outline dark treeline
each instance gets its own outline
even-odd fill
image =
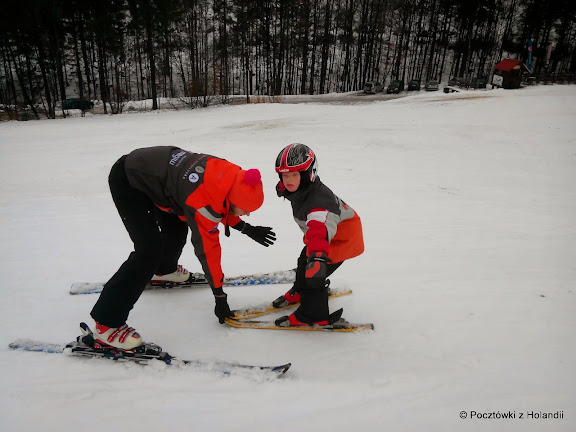
[[[245,95],[319,94],[357,90],[368,80],[446,80],[450,77],[490,76],[494,63],[507,56],[527,62],[529,39],[534,44],[532,74],[576,71],[576,2],[569,0],[300,0],[22,0],[3,7],[0,25],[0,104],[10,107],[29,106],[36,118],[40,109],[50,118],[55,118],[57,105],[70,98],[101,100],[106,111],[119,112],[125,100],[151,99],[155,110],[158,97],[182,98],[201,105],[213,96]]]

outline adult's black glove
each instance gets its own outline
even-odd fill
[[[253,226],[245,222],[241,232],[249,237],[255,241],[266,247],[273,244],[276,240],[276,236],[271,227],[257,226]]]
[[[214,314],[219,318],[219,323],[223,324],[226,317],[232,316],[232,313],[229,307],[227,300],[227,295],[225,294],[222,296],[215,296],[215,305]]]
[[[310,288],[315,289],[322,289],[325,285],[326,278],[327,274],[327,265],[329,261],[328,257],[325,253],[321,252],[315,252],[308,257],[305,275],[306,279],[306,283]]]

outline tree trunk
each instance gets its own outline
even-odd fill
[[[151,17],[147,16],[146,19],[146,35],[147,51],[149,60],[150,68],[150,81],[151,95],[153,103],[152,107],[153,111],[158,109],[157,93],[156,80],[156,70],[154,50]]]

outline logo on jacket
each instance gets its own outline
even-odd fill
[[[204,167],[200,166],[196,166],[195,169],[196,172],[200,174],[204,173],[205,170]]]
[[[182,156],[186,155],[186,151],[183,151],[173,154],[169,163],[170,165],[174,166]]]
[[[216,224],[212,229],[208,231],[208,233],[213,234],[215,234],[219,232],[218,229],[218,224]]]
[[[191,173],[188,178],[189,181],[193,183],[199,182],[198,181],[199,179],[199,175],[196,173]]]

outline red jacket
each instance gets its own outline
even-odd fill
[[[337,263],[357,256],[363,253],[364,249],[362,226],[360,218],[357,213],[326,186],[317,178],[313,183],[292,193],[285,190],[283,183],[279,183],[277,187],[278,195],[287,199],[291,202],[294,219],[304,233],[304,242],[307,246],[307,255],[317,252],[325,252],[333,263]]]

